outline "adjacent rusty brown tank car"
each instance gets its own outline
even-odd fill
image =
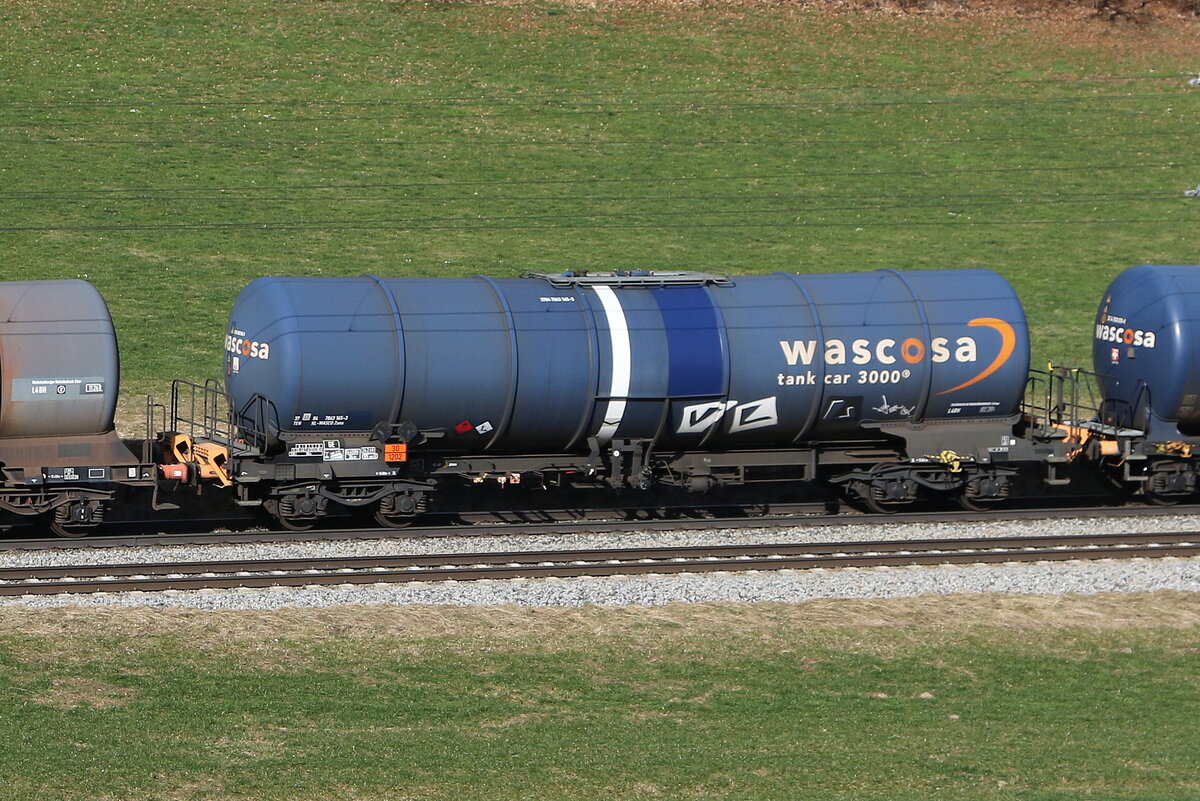
[[[145,462],[122,441],[113,427],[119,384],[119,361],[117,341],[109,311],[100,293],[90,284],[81,280],[0,282],[0,507],[18,515],[42,517],[59,535],[80,537],[103,519],[105,511],[122,486],[153,487],[154,466]]]

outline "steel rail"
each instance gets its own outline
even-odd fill
[[[153,564],[89,565],[0,569],[0,596],[77,593],[283,587],[528,578],[662,574],[668,573],[961,564],[1200,556],[1200,532],[1144,534],[1108,534],[906,541],[714,546],[454,554]]]
[[[235,531],[178,533],[102,534],[80,539],[49,538],[0,540],[0,552],[184,545],[233,544],[399,539],[450,539],[454,538],[595,533],[649,532],[724,529],[767,529],[801,527],[834,527],[852,525],[932,524],[994,522],[1025,520],[1200,516],[1200,505],[1181,505],[1168,507],[1104,506],[1002,509],[986,512],[950,511],[902,512],[884,515],[848,511],[836,514],[817,514],[806,504],[796,506],[807,511],[749,516],[610,519],[514,520],[502,522],[425,526],[397,529],[384,528],[318,529],[300,532],[284,531]]]

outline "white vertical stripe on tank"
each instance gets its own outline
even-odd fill
[[[631,379],[631,346],[627,321],[619,299],[613,289],[607,286],[593,287],[602,304],[610,332],[612,356],[612,373],[608,404],[604,413],[603,423],[596,436],[602,445],[612,440],[624,416]]]

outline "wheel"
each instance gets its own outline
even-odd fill
[[[1143,490],[1143,498],[1148,504],[1156,506],[1164,507],[1177,505],[1180,501],[1180,496],[1176,495],[1160,495],[1152,491]]]
[[[1142,489],[1142,494],[1147,503],[1158,506],[1173,506],[1191,495],[1195,490],[1194,476],[1181,470],[1163,470],[1150,473]]]
[[[956,502],[960,508],[967,511],[982,512],[993,510],[1006,501],[1010,490],[1008,478],[1002,475],[982,473],[968,478],[956,494]]]
[[[75,539],[88,536],[96,527],[92,524],[73,524],[60,522],[51,518],[47,523],[50,530],[59,537]]]
[[[310,530],[316,525],[324,511],[322,499],[306,496],[290,495],[281,497],[278,501],[268,502],[267,509],[284,529],[301,532]]]
[[[898,505],[885,503],[876,497],[870,490],[863,495],[862,499],[868,510],[874,513],[884,515],[891,515],[897,513],[898,509]]]
[[[878,466],[870,472],[875,473],[875,477],[853,482],[851,489],[852,495],[858,498],[869,511],[878,514],[887,515],[896,514],[902,506],[907,506],[917,499],[918,487],[912,479],[901,477],[888,477],[884,469],[887,466]]]
[[[381,526],[386,528],[401,529],[409,527],[415,519],[415,515],[410,514],[406,515],[391,513],[386,513],[381,509],[377,509],[374,514],[374,520]]]
[[[276,519],[281,526],[289,531],[302,532],[311,530],[316,524],[317,520],[314,518],[295,518],[277,515]]]
[[[75,539],[88,536],[104,518],[104,508],[99,501],[71,501],[59,506],[44,516],[48,528],[59,537]]]
[[[424,497],[416,494],[404,493],[397,493],[383,497],[379,501],[374,516],[375,521],[382,527],[397,529],[405,528],[411,525],[419,513],[424,509],[425,503]]]
[[[965,488],[955,496],[958,505],[962,510],[974,512],[986,512],[995,509],[1003,500],[989,501],[981,501],[968,496]]]

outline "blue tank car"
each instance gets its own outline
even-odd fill
[[[1115,278],[1104,295],[1096,317],[1093,342],[1094,365],[1109,422],[1146,431],[1156,441],[1192,439],[1200,435],[1200,349],[1195,348],[1200,339],[1200,265],[1141,265],[1129,268]]]
[[[226,387],[244,440],[262,449],[263,458],[241,461],[240,487],[250,503],[257,492],[285,523],[301,526],[321,515],[326,499],[350,506],[379,502],[385,523],[420,507],[435,485],[450,476],[473,482],[575,483],[591,479],[638,489],[665,482],[697,491],[787,477],[814,478],[838,464],[847,492],[889,504],[911,501],[922,485],[940,491],[970,487],[973,498],[998,499],[1005,493],[996,463],[1010,457],[1012,425],[1018,417],[1029,364],[1029,338],[1021,303],[1003,277],[986,270],[880,271],[870,273],[720,277],[697,273],[536,274],[520,279],[321,278],[265,277],[246,286],[232,309],[225,345]],[[889,467],[914,449],[927,469]]]
[[[1030,360],[1023,308],[1008,283],[996,273],[981,270],[885,271],[858,274],[808,275],[780,274],[720,279],[695,274],[549,275],[523,279],[262,278],[247,286],[233,307],[226,344],[227,384],[236,408],[253,415],[254,397],[268,398],[273,406],[266,427],[272,439],[291,440],[369,430],[378,424],[410,421],[423,430],[442,431],[441,447],[474,452],[563,451],[586,448],[589,440],[648,439],[665,448],[771,447],[860,435],[863,428],[889,422],[1008,417],[1017,412]]]
[[[1110,468],[1122,485],[1139,488],[1143,498],[1152,503],[1169,504],[1195,495],[1200,486],[1200,353],[1195,344],[1200,341],[1200,265],[1142,265],[1126,269],[1112,282],[1103,297],[1096,317],[1093,338],[1094,366],[1102,400],[1099,422],[1111,427],[1124,442],[1119,461]]]

